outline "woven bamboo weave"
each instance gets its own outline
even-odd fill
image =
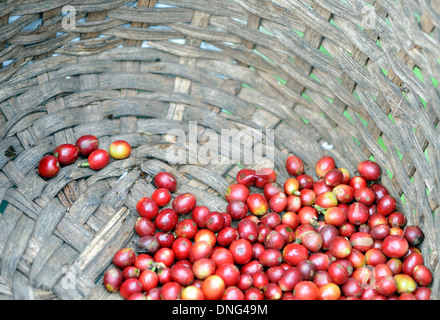
[[[223,212],[226,203],[222,196],[240,168],[231,158],[233,154],[243,156],[260,146],[242,142],[242,150],[234,150],[220,162],[174,163],[167,158],[168,148],[175,142],[169,133],[177,128],[188,134],[191,123],[196,125],[197,148],[203,147],[212,133],[220,136],[222,129],[244,130],[250,128],[261,130],[264,143],[273,138],[274,149],[273,165],[281,180],[288,176],[283,163],[288,155],[295,154],[304,159],[307,173],[314,176],[314,163],[324,155],[333,155],[338,166],[347,168],[354,176],[358,162],[372,157],[383,169],[382,182],[399,201],[398,209],[405,214],[409,223],[419,225],[426,234],[422,249],[426,265],[433,271],[432,299],[439,299],[440,283],[439,155],[440,79],[440,0],[434,0],[215,0],[105,0],[63,0],[27,1],[7,0],[0,2],[0,149],[0,296],[5,299],[121,299],[118,295],[107,293],[102,284],[102,277],[115,251],[135,241],[136,200],[154,192],[153,175],[163,170],[174,172],[180,185],[177,193],[194,192],[199,204]],[[132,155],[99,171],[74,165],[63,167],[54,179],[45,180],[35,172],[40,158],[62,143],[73,143],[83,134],[95,134],[104,149],[117,139],[127,140],[133,147]]]

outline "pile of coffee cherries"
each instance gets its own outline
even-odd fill
[[[160,172],[153,178],[156,189],[151,196],[139,199],[136,209],[139,216],[134,227],[138,236],[133,247],[123,247],[114,254],[112,264],[104,273],[103,284],[108,291],[116,293],[128,300],[393,300],[429,300],[431,295],[432,273],[425,264],[419,247],[425,236],[418,226],[408,226],[405,216],[398,210],[396,200],[380,182],[382,170],[375,162],[368,160],[358,163],[358,175],[351,176],[347,169],[338,167],[331,156],[323,156],[315,165],[316,178],[306,174],[303,161],[295,155],[290,155],[285,162],[289,178],[282,182],[277,181],[277,173],[269,167],[259,170],[241,169],[224,195],[227,202],[224,212],[217,212],[198,204],[195,196],[189,192],[172,197],[178,187],[175,177],[167,172]]]
[[[101,148],[99,148],[99,141],[95,135],[83,135],[77,139],[76,144],[61,144],[57,146],[52,154],[43,156],[39,162],[38,169],[38,174],[42,177],[48,179],[55,177],[59,172],[61,167],[70,165],[75,163],[80,157],[87,158],[87,161],[78,162],[78,167],[89,167],[94,170],[101,170],[109,164],[112,158],[117,159],[126,159],[131,153],[131,145],[126,141],[122,140],[118,140],[111,143],[108,151]]]

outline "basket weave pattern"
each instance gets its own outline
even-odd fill
[[[440,230],[439,209],[440,92],[433,79],[440,79],[440,2],[436,0],[381,0],[364,2],[360,0],[271,0],[143,0],[137,1],[111,0],[15,1],[0,2],[0,200],[5,206],[0,217],[0,296],[9,299],[118,299],[104,290],[101,278],[115,251],[137,238],[133,226],[137,216],[135,206],[138,199],[153,192],[152,175],[163,170],[174,173],[180,185],[178,193],[193,192],[200,203],[214,210],[224,210],[226,202],[220,197],[241,168],[227,159],[218,163],[169,163],[166,150],[174,142],[168,133],[174,128],[188,132],[190,123],[197,123],[197,148],[206,143],[207,133],[220,135],[222,129],[261,129],[267,143],[269,128],[274,132],[274,166],[281,180],[288,177],[283,161],[291,153],[301,156],[307,167],[306,172],[314,177],[314,164],[323,155],[333,155],[337,164],[355,174],[357,162],[373,157],[383,169],[382,182],[399,201],[399,210],[405,213],[408,223],[419,225],[426,233],[422,249],[426,264],[433,271],[432,298],[439,299],[440,274],[439,259],[440,238],[436,230]],[[39,159],[61,143],[73,143],[83,134],[95,134],[105,150],[113,140],[126,139],[133,147],[132,157],[114,162],[98,172],[73,165],[62,168],[55,178],[45,181],[35,172]],[[244,141],[241,150],[231,150],[231,154],[252,152],[257,146]],[[413,72],[416,67],[422,78]]]

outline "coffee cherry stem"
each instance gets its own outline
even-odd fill
[[[313,227],[317,228],[319,225],[318,221],[315,219],[310,219],[310,223]]]
[[[326,213],[326,209],[320,206],[315,204],[315,205],[312,206],[320,213],[324,214]]]
[[[89,167],[89,163],[87,162],[81,162],[83,163],[78,163],[78,167]]]
[[[157,267],[158,271],[162,270],[167,268],[165,264],[162,262],[157,262],[156,264],[155,262],[151,270],[154,271],[155,271]]]

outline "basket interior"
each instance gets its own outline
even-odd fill
[[[226,203],[222,196],[240,168],[273,166],[281,180],[288,177],[283,163],[289,154],[299,155],[306,164],[306,172],[314,177],[314,163],[324,155],[330,155],[353,175],[357,174],[357,162],[372,158],[384,169],[381,181],[399,201],[399,210],[405,213],[409,223],[420,225],[426,236],[422,249],[426,263],[434,272],[433,298],[438,299],[439,283],[438,251],[440,240],[435,231],[439,223],[435,216],[439,209],[439,97],[440,63],[438,59],[440,9],[438,2],[426,0],[379,1],[341,0],[336,1],[318,0],[283,1],[237,0],[50,1],[7,1],[0,4],[0,211],[0,295],[17,299],[114,299],[102,286],[102,276],[116,250],[135,239],[133,224],[137,217],[135,206],[138,199],[153,192],[152,177],[162,170],[174,172],[181,188],[175,193],[193,192],[199,203],[222,212]],[[62,143],[73,143],[83,134],[95,134],[104,150],[114,140],[127,140],[133,147],[132,157],[114,162],[99,172],[73,165],[62,168],[58,176],[49,180],[42,179],[35,171],[40,158]],[[222,143],[225,148],[214,161],[206,152],[210,140],[222,141],[222,130],[243,135],[238,146],[231,141]],[[176,146],[184,153],[183,161],[170,161],[169,149]],[[246,162],[246,156],[262,149],[263,159]],[[260,140],[249,134],[251,129],[261,134]],[[175,133],[188,137],[187,141],[176,140]]]

